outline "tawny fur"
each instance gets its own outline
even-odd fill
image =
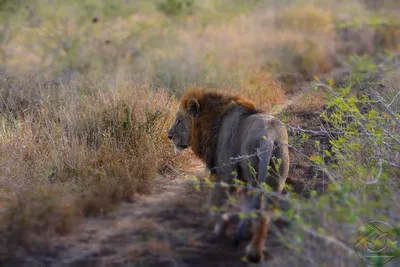
[[[168,136],[173,142],[174,146],[180,150],[191,147],[194,153],[206,163],[207,167],[216,178],[216,183],[211,196],[211,207],[222,207],[227,198],[226,190],[221,186],[220,181],[231,185],[234,171],[246,184],[257,187],[258,181],[265,181],[275,192],[280,193],[288,175],[289,167],[288,134],[285,125],[273,116],[264,113],[256,108],[253,102],[243,97],[222,92],[208,91],[201,89],[188,89],[182,98],[180,107],[175,122],[168,132]],[[257,209],[261,211],[259,217],[252,220],[252,227],[253,237],[246,250],[249,261],[256,262],[262,259],[262,251],[265,238],[267,234],[270,218],[263,212],[264,206],[255,207],[250,198],[242,208],[252,210]],[[230,214],[224,214],[216,225],[215,231],[223,236],[230,219]],[[262,148],[264,152],[233,165],[230,160],[239,155],[251,155],[259,151]],[[272,157],[283,159],[281,165],[276,170]],[[259,177],[255,177],[250,171],[249,166],[255,167]],[[268,164],[272,171],[266,172]]]
[[[191,88],[186,91],[181,100],[181,110],[184,112],[188,112],[188,104],[191,99],[196,99],[199,103],[201,108],[198,119],[192,124],[192,128],[191,147],[196,156],[205,161],[210,169],[214,167],[213,160],[215,156],[215,150],[219,132],[220,126],[223,116],[236,107],[239,106],[246,110],[249,115],[263,112],[256,108],[253,102],[239,95],[233,95],[221,92],[212,92],[196,88]]]
[[[262,260],[263,256],[263,254],[264,242],[268,232],[268,228],[270,221],[270,217],[269,217],[263,212],[261,212],[261,213],[257,219],[253,219],[252,224],[252,229],[253,235],[252,239],[248,245],[247,244],[246,251],[247,257],[250,262],[258,262]]]

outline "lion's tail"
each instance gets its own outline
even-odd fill
[[[260,147],[258,153],[258,160],[259,158],[258,167],[258,185],[260,186],[264,183],[265,183],[267,178],[268,172],[268,168],[273,152],[274,148],[274,144],[266,139],[262,139],[260,142]],[[264,203],[264,201],[262,201],[263,197],[263,192],[262,190],[255,194],[252,200],[252,209],[263,209]]]

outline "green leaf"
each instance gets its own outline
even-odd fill
[[[211,207],[211,210],[214,212],[219,212],[220,210],[220,208],[214,205]],[[240,217],[240,214],[239,215]]]
[[[312,190],[311,193],[311,197],[316,197],[317,195],[317,191],[316,190]]]
[[[242,219],[243,219],[247,218],[247,214],[240,212],[239,214],[239,218]]]
[[[342,188],[342,191],[347,193],[348,192],[350,191],[350,185],[348,184],[344,184]]]
[[[318,155],[319,156],[310,156],[310,160],[316,163],[321,164],[323,163],[323,159],[322,156]]]
[[[243,181],[239,179],[235,178],[234,177],[233,182],[236,184],[241,185],[245,185],[247,184]]]
[[[225,182],[220,182],[221,187],[224,188],[228,188],[229,186],[229,184]]]
[[[304,239],[304,235],[301,233],[297,233],[295,236],[295,240],[299,243],[303,241]]]
[[[214,188],[215,186],[216,185],[212,182],[211,182],[209,178],[205,177],[203,178],[205,182],[210,188]]]

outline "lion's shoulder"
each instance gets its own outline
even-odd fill
[[[191,146],[196,155],[204,160],[209,168],[213,167],[215,159],[215,153],[220,135],[225,131],[231,132],[237,129],[239,121],[244,117],[253,114],[261,113],[262,111],[256,108],[254,102],[238,94],[232,94],[221,91],[207,91],[203,89],[197,89],[193,88],[186,91],[181,100],[181,109],[185,112],[189,113],[191,104],[194,99],[199,111],[194,120],[191,135]]]

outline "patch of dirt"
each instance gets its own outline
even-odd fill
[[[190,176],[203,176],[205,172],[203,164],[197,160],[192,159],[186,173],[178,172],[158,177],[154,182],[152,194],[137,197],[133,203],[122,203],[119,209],[102,217],[88,218],[73,232],[65,236],[52,237],[51,240],[40,240],[39,245],[29,251],[21,250],[16,256],[20,261],[7,263],[7,266],[148,266],[194,266],[205,263],[209,266],[225,261],[230,266],[237,261],[235,248],[225,240],[218,242],[213,241],[211,224],[204,226],[207,216],[201,208],[207,200],[204,193],[194,192]]]

